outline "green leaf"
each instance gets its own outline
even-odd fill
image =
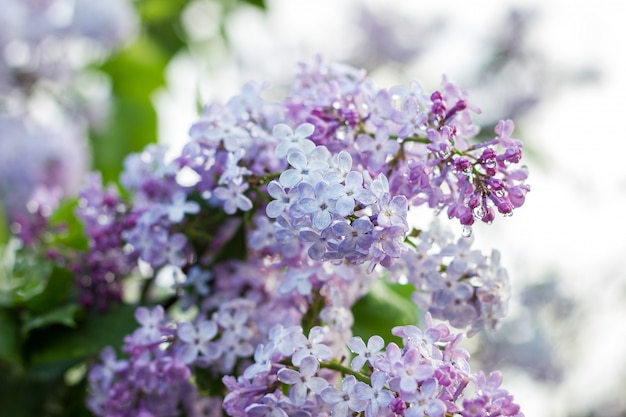
[[[67,247],[83,251],[88,250],[88,240],[84,231],[84,226],[81,220],[77,217],[76,212],[78,205],[78,198],[63,200],[49,218],[49,223],[53,228],[62,229],[55,233],[53,235],[48,243],[51,247]]]
[[[0,360],[4,360],[10,362],[17,363],[21,363],[21,356],[20,352],[21,346],[21,342],[19,334],[19,320],[15,311],[4,309],[0,309]]]
[[[391,329],[396,326],[412,324],[416,325],[418,321],[418,309],[410,298],[414,290],[413,285],[391,284],[383,280],[379,280],[372,285],[369,292],[356,303],[352,309],[355,320],[353,327],[353,335],[362,337],[365,341],[374,335],[379,335],[387,341],[398,340],[391,335]]]
[[[56,308],[68,299],[72,290],[74,289],[74,277],[71,271],[62,267],[54,266],[45,280],[45,285],[41,292],[34,295],[24,302],[25,306],[32,312],[37,313],[44,313]]]
[[[113,91],[110,116],[104,129],[92,132],[91,137],[92,156],[94,168],[102,173],[104,183],[116,181],[122,169],[126,155],[143,150],[148,144],[157,142],[157,115],[151,99],[153,93],[165,84],[164,72],[167,64],[167,56],[159,45],[147,36],[141,36],[135,43],[103,64],[101,70],[110,75]]]
[[[27,335],[32,330],[45,327],[54,324],[58,324],[70,327],[76,327],[75,315],[79,311],[80,306],[76,304],[68,304],[54,309],[44,314],[34,316],[25,322],[21,329],[22,335]]]
[[[27,341],[27,349],[32,365],[39,365],[52,362],[63,361],[71,359],[81,359],[97,355],[105,346],[121,347],[124,336],[133,332],[139,326],[134,318],[135,306],[127,305],[118,305],[109,309],[106,313],[89,312],[77,324],[75,328],[71,328],[53,325],[42,329],[38,329],[31,332]]]
[[[0,249],[8,242],[10,234],[9,229],[8,219],[6,217],[3,206],[0,201]]]
[[[242,0],[243,2],[257,7],[263,10],[266,10],[265,0]]]
[[[2,277],[0,297],[0,306],[9,307],[21,305],[40,294],[44,291],[52,266],[50,262],[30,253],[23,251],[17,251],[15,261],[12,270],[4,271],[7,275]]]

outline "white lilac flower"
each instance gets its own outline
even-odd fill
[[[316,159],[312,153],[308,157],[303,152],[297,151],[291,151],[287,157],[287,160],[292,168],[283,171],[280,175],[279,181],[281,185],[287,188],[293,187],[299,183],[303,182],[311,184],[315,184],[323,179],[323,172],[328,169],[328,163],[323,159]]]
[[[281,123],[273,127],[273,135],[280,141],[275,150],[276,157],[281,158],[285,158],[292,150],[297,150],[305,154],[307,154],[315,148],[314,142],[307,138],[312,135],[315,129],[313,125],[309,123],[304,123],[298,126],[294,133],[289,126]]]

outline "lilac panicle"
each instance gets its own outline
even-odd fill
[[[468,227],[478,220],[489,223],[499,214],[507,216],[523,204],[528,190],[526,169],[520,166],[523,144],[513,137],[513,122],[506,120],[496,126],[493,138],[478,144],[472,116],[479,111],[466,92],[444,77],[441,88],[429,94],[415,82],[408,87],[376,88],[363,70],[319,61],[301,66],[287,98],[271,105],[261,97],[262,85],[246,84],[240,94],[223,104],[208,104],[189,131],[190,140],[178,155],[169,155],[163,147],[154,146],[127,158],[121,181],[130,193],[127,201],[115,200],[119,206],[114,217],[116,245],[126,249],[133,262],[146,261],[156,272],[167,266],[176,268],[176,297],[182,297],[182,308],[191,318],[175,323],[161,309],[137,309],[138,329],[124,340],[128,358],[117,364],[108,353],[93,375],[95,414],[106,415],[107,410],[165,415],[173,408],[201,395],[193,374],[210,375],[226,387],[221,406],[228,415],[363,415],[452,416],[487,415],[522,416],[509,393],[499,388],[498,374],[486,377],[470,372],[469,354],[458,346],[463,334],[453,334],[448,326],[466,331],[469,337],[484,328],[493,328],[504,315],[509,294],[507,276],[496,250],[489,257],[472,248],[472,237],[456,238],[438,223],[419,231],[412,223],[412,215],[420,205]],[[426,314],[426,329],[404,325],[391,330],[403,343],[387,343],[377,334],[366,342],[353,334],[352,306],[380,279],[414,286],[413,300]],[[114,394],[123,401],[112,405]]]

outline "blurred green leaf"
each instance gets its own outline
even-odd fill
[[[3,360],[14,363],[21,363],[21,356],[20,352],[21,348],[21,343],[19,333],[19,319],[15,311],[4,309],[0,309],[0,360]]]
[[[56,308],[43,314],[34,316],[25,322],[21,329],[22,335],[27,335],[32,330],[45,327],[54,324],[58,324],[70,327],[76,327],[75,315],[80,308],[80,306],[76,304],[68,304]]]
[[[148,144],[157,142],[157,115],[151,99],[152,93],[165,84],[164,71],[169,59],[160,46],[147,36],[141,36],[134,44],[119,53],[104,64],[101,69],[110,76],[113,90],[112,107],[109,119],[104,129],[92,132],[91,141],[94,168],[102,173],[104,183],[117,181],[127,154],[143,150]]]
[[[138,9],[140,13],[146,33],[150,38],[158,44],[169,59],[177,53],[182,48],[186,47],[184,32],[180,18],[182,12],[190,1],[188,0],[141,0],[138,4]]]
[[[241,0],[245,3],[258,7],[263,10],[266,10],[266,5],[264,0]]]
[[[21,305],[40,294],[44,291],[52,266],[50,262],[42,259],[34,254],[22,251],[16,255],[15,263],[12,270],[3,271],[1,277],[0,306],[9,307]]]
[[[62,267],[54,266],[47,277],[45,277],[45,285],[42,291],[28,299],[24,303],[27,308],[32,312],[39,313],[49,312],[68,299],[70,295],[70,291],[74,289],[74,277],[71,271]]]
[[[2,204],[0,200],[0,248],[6,244],[8,242],[10,234],[8,221],[4,212],[4,209]]]
[[[366,342],[372,335],[379,335],[387,341],[396,340],[390,333],[390,329],[396,326],[412,324],[416,326],[418,319],[418,309],[410,299],[414,289],[413,285],[391,284],[383,280],[378,280],[371,286],[370,291],[355,304],[352,309],[355,320],[353,327],[354,336],[361,336]]]
[[[165,84],[164,70],[168,62],[168,56],[154,40],[146,36],[140,36],[133,44],[118,53],[102,65],[101,69],[111,77],[113,91],[116,96],[131,97],[142,100],[149,100],[149,95],[159,87]]]
[[[54,212],[49,219],[49,224],[53,227],[64,229],[56,232],[48,243],[52,247],[67,247],[83,251],[88,250],[88,240],[84,231],[84,226],[81,220],[76,216],[76,209],[78,206],[78,198],[63,200]]]
[[[33,366],[72,359],[81,359],[96,355],[106,346],[120,347],[125,336],[133,332],[138,325],[134,318],[135,306],[127,305],[119,305],[111,308],[106,313],[102,314],[94,312],[87,313],[82,320],[79,320],[75,328],[71,328],[53,325],[45,328],[32,331],[27,341],[27,351],[29,355],[30,362]]]

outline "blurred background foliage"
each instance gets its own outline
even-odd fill
[[[158,124],[157,113],[152,99],[155,92],[166,85],[165,72],[170,61],[179,53],[187,49],[191,41],[181,19],[183,12],[192,0],[137,0],[135,4],[141,21],[140,32],[134,42],[116,53],[97,68],[107,74],[111,82],[111,103],[110,118],[101,129],[96,129],[91,132],[91,144],[94,169],[102,173],[104,182],[117,181],[125,156],[132,152],[139,152],[148,144],[158,142]],[[222,15],[216,20],[220,23],[219,37],[221,42],[228,42],[227,33],[223,26],[226,16],[243,4],[252,5],[262,10],[266,7],[263,0],[221,0],[217,2],[221,7],[215,9]]]

